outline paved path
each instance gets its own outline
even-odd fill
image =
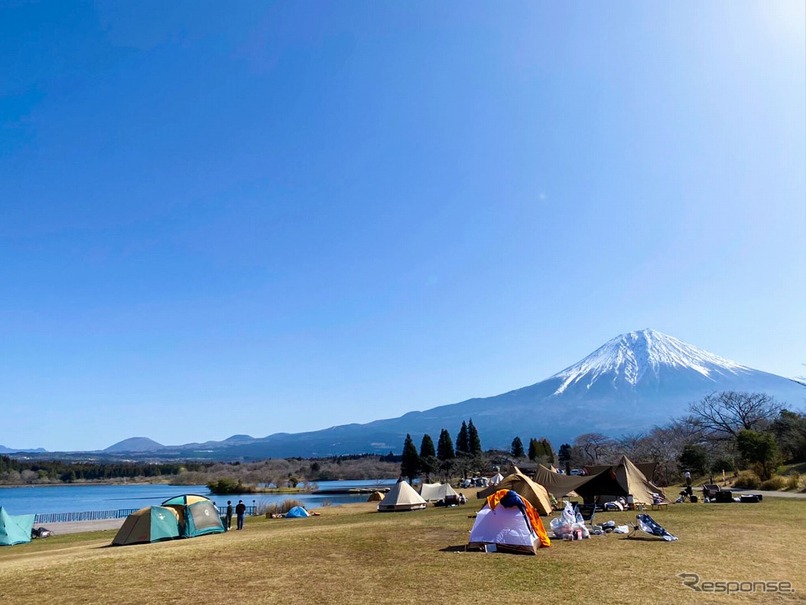
[[[741,493],[760,494],[765,498],[770,497],[775,497],[795,499],[806,499],[806,493],[802,492],[768,491],[744,489],[732,488],[732,491]]]
[[[53,531],[55,535],[59,535],[115,529],[119,529],[125,519],[112,519],[88,521],[41,524],[37,524],[33,527],[45,527]]]

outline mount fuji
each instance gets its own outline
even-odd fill
[[[435,441],[443,427],[454,436],[463,420],[472,419],[479,432],[483,447],[508,449],[514,437],[547,437],[557,446],[584,433],[595,432],[614,437],[646,430],[687,413],[688,405],[713,392],[726,391],[765,392],[792,409],[801,409],[806,401],[806,386],[796,381],[743,366],[656,331],[647,329],[617,336],[577,363],[538,383],[492,397],[478,398],[363,424],[349,424],[311,432],[291,434],[279,433],[262,438],[206,443],[203,452],[197,443],[151,451],[150,455],[183,456],[212,456],[219,459],[252,459],[282,456],[314,457],[342,454],[399,452],[408,432],[418,444],[423,434],[429,433]]]

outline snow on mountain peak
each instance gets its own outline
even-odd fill
[[[648,329],[620,335],[606,343],[581,361],[554,375],[553,378],[559,378],[563,381],[554,394],[560,394],[574,384],[584,384],[588,388],[599,379],[608,379],[615,382],[621,379],[634,387],[649,372],[657,378],[662,367],[694,370],[708,379],[712,373],[729,373],[733,374],[751,369],[654,330]]]

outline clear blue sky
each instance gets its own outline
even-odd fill
[[[163,2],[0,1],[0,409],[0,445],[97,450],[130,436],[147,436],[165,444],[307,430],[388,417],[534,384],[580,359],[622,332],[651,327],[746,365],[790,377],[806,374],[806,19],[802,0],[685,2]]]

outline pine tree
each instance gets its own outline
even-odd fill
[[[432,457],[436,457],[436,453],[433,441],[429,434],[424,434],[421,443],[419,455],[421,458],[430,456]]]
[[[454,459],[456,456],[454,449],[453,442],[448,431],[444,427],[441,431],[437,447],[437,458],[443,462]]]
[[[468,450],[471,456],[482,456],[482,448],[478,432],[473,424],[472,419],[470,419],[467,427],[468,437]]]
[[[408,477],[410,483],[412,482],[419,472],[420,462],[418,453],[410,435],[408,433],[405,439],[402,453],[401,474],[404,477]]]
[[[536,438],[531,438],[529,443],[528,456],[529,460],[536,461],[538,457],[538,442]]]
[[[463,421],[458,435],[456,441],[456,456],[466,455],[470,454],[469,437],[467,422]]]
[[[519,436],[516,436],[512,442],[510,452],[514,459],[524,458],[524,451],[523,444]]]
[[[431,482],[431,475],[437,472],[439,465],[436,454],[433,441],[429,434],[425,434],[422,439],[419,453],[420,469],[421,473],[425,475],[428,482]]]

